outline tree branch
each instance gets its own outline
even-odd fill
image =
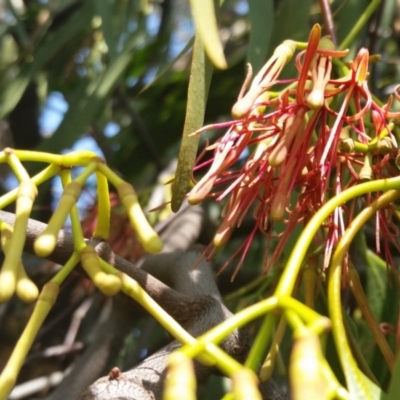
[[[140,267],[129,262],[113,253],[106,242],[94,242],[89,240],[99,256],[119,270],[136,280],[158,304],[194,336],[198,336],[215,326],[232,315],[223,303],[214,279],[213,273],[209,263],[202,260],[194,271],[192,267],[199,259],[202,251],[198,247],[186,252],[180,251],[146,257]],[[83,393],[81,400],[137,399],[144,400],[157,400],[162,398],[168,355],[181,345],[175,340],[131,370],[120,374],[117,379],[107,376],[99,379]],[[242,329],[233,332],[222,344],[222,348],[231,356],[240,362],[244,360],[248,351],[248,334]],[[73,238],[69,232],[61,231],[58,236],[56,247],[48,259],[59,264],[64,264],[74,251]],[[47,225],[30,219],[27,228],[25,250],[32,253],[34,241]],[[271,381],[260,386],[264,399],[282,400],[287,399],[275,383]],[[207,379],[216,370],[195,362],[196,377],[200,381]],[[15,214],[0,211],[0,219],[12,226],[15,221]],[[156,275],[160,280],[152,275]]]

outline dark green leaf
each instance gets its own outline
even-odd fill
[[[145,86],[140,92],[139,95],[146,91],[147,90],[154,84],[165,74],[172,69],[172,68],[177,61],[181,59],[181,57],[193,46],[194,40],[194,36],[193,38],[189,40],[187,44],[184,47],[173,60],[168,63],[156,76],[153,80],[146,85]]]
[[[178,158],[178,164],[174,182],[172,186],[172,210],[177,213],[188,190],[191,172],[193,168],[198,147],[199,140],[198,136],[191,137],[187,136],[201,127],[203,123],[205,109],[212,72],[212,68],[205,56],[203,47],[198,37],[196,37],[194,44],[192,61],[189,85],[188,89],[186,113],[181,146]]]
[[[254,73],[257,73],[261,68],[265,62],[274,26],[274,7],[273,0],[249,0],[249,16],[251,29],[247,55],[247,61],[252,65]]]
[[[89,1],[84,3],[80,10],[76,13],[47,39],[43,43],[39,45],[37,49],[34,53],[31,61],[24,64],[14,79],[10,79],[6,82],[5,86],[1,88],[0,101],[1,106],[0,111],[0,120],[4,118],[13,109],[20,99],[30,81],[35,77],[36,73],[48,63],[58,52],[62,51],[63,46],[75,37],[80,35],[84,31],[91,27],[91,20],[93,16],[92,11],[92,3]]]
[[[301,0],[301,7],[298,0],[282,0],[278,2],[278,9],[274,21],[274,28],[271,41],[271,51],[279,45],[285,40],[290,39],[298,41],[306,41],[309,35],[310,27],[308,20],[309,13],[313,2],[310,0]],[[282,77],[294,76],[298,75],[295,68],[292,63],[291,65],[286,67],[283,72]]]
[[[95,4],[96,10],[101,18],[102,22],[102,31],[108,50],[108,54],[111,60],[113,60],[115,56],[117,48],[117,36],[113,30],[112,19],[114,16],[115,6],[115,2],[108,0],[101,1],[96,1]]]
[[[393,372],[389,390],[387,398],[387,400],[398,400],[400,396],[400,354],[398,354],[396,360]]]
[[[101,111],[104,106],[106,101],[133,57],[132,50],[133,45],[136,39],[133,36],[128,42],[124,51],[119,54],[114,61],[95,82],[91,82],[85,89],[85,93],[82,93],[82,88],[78,91],[77,95],[71,102],[68,110],[61,124],[55,134],[48,140],[44,142],[43,149],[51,148],[54,151],[60,151],[71,146],[76,139],[84,132],[88,124],[92,122]]]

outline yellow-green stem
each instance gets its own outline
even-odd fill
[[[239,299],[243,297],[247,294],[252,291],[259,286],[267,279],[268,279],[269,274],[268,276],[261,276],[256,278],[247,284],[243,286],[224,297],[225,302],[228,302],[235,299]]]
[[[39,173],[33,177],[32,176],[31,182],[38,186],[44,182],[50,179],[56,175],[60,171],[60,167],[56,165],[52,164],[47,167]],[[0,197],[0,209],[4,208],[16,200],[18,193],[18,188],[15,188],[4,195]]]
[[[163,395],[163,400],[174,400],[179,399],[196,400],[196,380],[193,362],[178,350],[172,353],[168,358],[168,367]]]
[[[24,167],[23,166],[21,162],[15,154],[12,149],[8,149],[4,151],[8,157],[7,156],[7,161],[9,165],[12,169],[17,178],[20,182],[25,181],[29,181],[30,177],[28,173]]]
[[[20,183],[17,194],[15,220],[13,231],[0,274],[0,281],[1,293],[0,297],[2,301],[7,300],[14,292],[17,284],[18,276],[18,269],[25,241],[28,221],[37,192],[37,188],[29,179],[29,175],[21,174],[24,178],[28,177],[28,180],[25,180]]]
[[[276,360],[282,340],[286,331],[287,324],[285,318],[281,317],[279,322],[271,344],[270,349],[265,360],[264,361],[259,374],[261,381],[265,381],[269,379],[272,375],[273,371],[275,367]]]
[[[75,267],[79,261],[80,257],[78,253],[74,252],[71,256],[66,263],[57,273],[51,280],[53,282],[59,284],[57,285],[61,285],[64,280],[65,280]]]
[[[400,189],[400,177],[393,177],[395,178],[384,179],[367,182],[354,186],[345,190],[324,204],[311,219],[302,232],[291,253],[280,280],[274,293],[275,297],[290,296],[293,290],[299,272],[305,256],[312,241],[320,227],[335,209],[350,200],[370,192],[379,191],[383,192],[394,189]]]
[[[68,168],[78,166],[85,166],[94,158],[98,158],[94,152],[83,150],[76,151],[62,155],[43,152],[32,151],[28,150],[16,150],[12,149],[13,153],[17,156],[20,161],[27,161],[44,163],[55,164],[61,167],[66,167]],[[5,162],[8,157],[4,151],[0,153],[0,162]]]
[[[338,351],[339,358],[344,372],[349,390],[354,393],[363,393],[365,399],[373,399],[372,395],[365,379],[361,373],[353,357],[349,344],[347,340],[345,328],[343,322],[341,298],[342,264],[351,243],[354,237],[359,230],[372,215],[377,211],[399,197],[399,193],[393,189],[382,195],[357,215],[346,230],[338,244],[329,268],[328,297],[328,306],[331,318],[333,335]]]
[[[38,301],[26,327],[16,345],[11,356],[2,372],[0,379],[0,400],[6,400],[16,381],[18,374],[35,338],[38,331],[42,325],[45,319],[52,307],[58,295],[59,287],[56,283],[49,281],[43,288]]]
[[[69,214],[74,207],[82,191],[82,185],[75,181],[73,181],[65,185],[64,191],[61,197],[58,205],[46,227],[40,235],[35,239],[34,246],[35,253],[40,257],[45,258],[52,253],[56,245],[58,233],[62,228]],[[65,177],[67,172],[63,169],[61,175]]]
[[[343,50],[348,48],[354,41],[357,36],[361,30],[366,24],[371,16],[380,4],[381,0],[372,0],[361,16],[358,18],[356,23],[346,37],[338,47],[339,50]]]
[[[327,328],[326,319],[313,310],[310,309],[295,299],[288,297],[284,297],[280,299],[274,297],[270,297],[246,308],[207,332],[201,336],[197,338],[197,342],[192,345],[183,346],[182,350],[190,357],[195,357],[203,350],[206,343],[219,343],[234,330],[267,313],[275,310],[279,308],[291,310],[297,313],[306,324],[314,325],[313,332],[320,333]],[[252,361],[246,361],[246,366],[252,369],[257,367],[263,355],[260,356],[256,351],[252,357]],[[272,318],[272,322],[276,315],[266,315],[266,318]],[[258,335],[261,344],[264,345],[262,341],[262,335]],[[271,330],[266,329],[265,332],[270,334]],[[253,343],[252,350],[256,347]],[[274,326],[271,324],[266,327]],[[249,354],[248,360],[251,358]],[[321,320],[321,323],[317,322]]]
[[[114,186],[116,188],[120,185],[126,182],[115,173],[105,164],[99,163],[97,167],[98,171],[102,173]]]
[[[83,187],[89,177],[96,171],[98,163],[96,159],[94,160],[89,162],[89,163],[84,170],[73,180],[78,183]]]
[[[259,364],[260,364],[265,354],[270,341],[273,330],[276,323],[277,316],[272,314],[267,314],[264,319],[255,339],[245,362],[245,366],[255,371],[259,368]]]
[[[72,231],[74,243],[74,250],[78,252],[82,250],[86,246],[85,239],[83,234],[78,211],[76,205],[71,208],[69,215],[71,220]],[[65,169],[60,172],[60,176],[62,183],[64,189],[71,181],[71,172],[69,169]]]
[[[97,221],[95,229],[93,233],[93,237],[98,239],[109,240],[110,218],[110,202],[108,182],[106,177],[100,172],[96,172],[97,184],[98,213],[97,217]]]

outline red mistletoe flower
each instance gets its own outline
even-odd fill
[[[343,58],[348,51],[336,51],[330,38],[320,38],[320,28],[317,24],[311,32],[306,50],[298,54],[295,61],[299,74],[298,79],[279,81],[279,73],[292,57],[296,49],[296,42],[286,41],[276,49],[272,57],[254,79],[247,93],[243,95],[249,80],[248,76],[239,98],[232,110],[234,120],[227,123],[211,125],[200,130],[196,135],[211,128],[230,127],[225,135],[207,149],[215,153],[208,170],[188,195],[188,203],[195,204],[210,196],[218,202],[226,199],[221,223],[214,237],[213,246],[218,247],[224,245],[246,216],[251,214],[255,221],[254,229],[234,254],[242,252],[242,257],[235,274],[240,266],[256,232],[260,231],[269,239],[279,236],[278,244],[271,255],[265,258],[265,271],[278,260],[297,224],[307,222],[327,199],[338,194],[344,189],[372,176],[392,176],[398,173],[389,162],[397,145],[395,139],[390,132],[390,122],[400,114],[390,112],[391,98],[386,105],[380,106],[374,101],[367,84],[369,55],[367,49],[361,49],[349,67],[342,63],[342,75],[335,79],[331,76],[333,59]],[[353,216],[354,206],[338,208],[326,223],[322,238],[326,244],[325,265],[329,260],[333,247]],[[277,233],[267,227],[279,221],[285,224],[284,230]],[[270,91],[275,85],[290,84],[277,95]],[[378,221],[383,232],[384,221],[378,213]]]

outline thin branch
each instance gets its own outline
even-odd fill
[[[327,33],[331,38],[333,43],[334,43],[335,47],[338,45],[334,21],[332,13],[331,6],[329,0],[319,0],[322,15],[325,27],[325,29]]]
[[[201,262],[195,271],[191,267],[201,253],[200,249],[155,255],[147,258],[140,268],[113,253],[107,243],[90,241],[99,256],[119,270],[126,273],[138,282],[148,294],[193,335],[198,336],[232,315],[223,304],[210,267],[209,263]],[[82,400],[95,400],[123,398],[134,398],[158,400],[162,398],[168,355],[181,345],[175,340],[131,370],[120,374],[117,380],[108,376],[101,378],[88,388],[81,397]],[[242,363],[248,352],[248,336],[245,330],[240,329],[233,332],[222,344],[223,350]],[[58,236],[56,247],[48,259],[59,264],[65,263],[74,250],[72,234],[61,230]],[[45,229],[46,224],[30,219],[27,228],[25,250],[32,253],[34,240]],[[264,400],[287,400],[285,396],[273,380],[259,385]],[[214,369],[195,362],[197,380],[204,380],[216,372]],[[0,211],[0,220],[12,225],[15,221],[15,215],[4,211]],[[176,291],[142,269],[146,268],[166,279],[170,280]],[[81,365],[88,365],[86,369],[90,372],[90,364],[84,363]],[[93,359],[93,354],[87,355],[89,361]],[[109,354],[109,347],[106,342],[106,353]],[[106,361],[106,356],[100,358]],[[82,370],[82,380],[85,374]]]
[[[113,253],[108,244],[109,243],[88,240],[92,246],[94,246],[97,253],[100,257],[120,271],[125,273],[137,281],[149,295],[167,311],[172,316],[179,322],[182,321],[189,316],[182,313],[182,309],[187,309],[187,302],[191,302],[191,298],[180,293],[174,290],[149,274],[144,270]],[[64,231],[60,231],[54,251],[48,256],[48,260],[61,265],[65,264],[72,254],[74,250],[73,239],[72,234]],[[38,235],[44,230],[47,225],[35,220],[29,219],[26,234],[25,251],[35,255],[33,244]],[[10,225],[14,225],[15,219],[15,214],[0,210],[0,219]],[[162,259],[164,255],[154,256],[153,261],[158,260],[157,256]]]

